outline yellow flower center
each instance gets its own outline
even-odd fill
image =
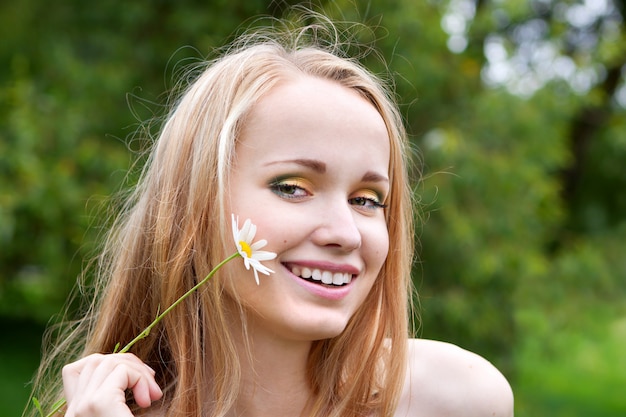
[[[252,254],[252,251],[249,245],[244,241],[240,241],[239,243],[241,247],[243,252],[245,252],[248,258],[251,258]]]

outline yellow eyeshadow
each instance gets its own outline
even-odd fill
[[[371,190],[362,190],[356,193],[359,197],[361,197],[371,199],[375,201],[380,202],[382,203],[382,199],[380,195],[377,193]]]
[[[286,177],[288,178],[279,179],[275,182],[278,184],[298,186],[303,186],[307,184],[308,184],[308,182],[302,178],[294,177]]]

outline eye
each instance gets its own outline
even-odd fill
[[[288,199],[295,199],[304,198],[310,196],[311,194],[307,189],[306,183],[303,180],[291,178],[293,179],[277,179],[271,182],[269,185],[270,190],[274,193],[280,197]]]
[[[371,193],[365,193],[363,195],[351,198],[347,201],[351,204],[355,206],[364,208],[369,210],[373,210],[388,207],[382,203],[381,198],[375,194]]]

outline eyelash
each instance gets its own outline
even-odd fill
[[[301,185],[301,181],[295,180],[290,180],[276,179],[269,184],[270,190],[280,197],[288,199],[297,199],[306,197],[312,195],[306,188]],[[378,197],[360,196],[348,199],[348,203],[370,210],[383,209],[387,207],[387,204],[382,203]],[[297,190],[301,190],[304,195],[295,195]]]
[[[383,208],[383,209],[387,207],[387,205],[380,202],[377,198],[369,197],[362,197],[357,197],[347,200],[351,203],[357,203],[358,206],[373,210],[376,209]],[[370,204],[369,206],[366,204]]]
[[[311,194],[302,186],[300,181],[296,181],[292,180],[291,181],[278,179],[271,182],[269,186],[271,191],[281,197],[289,199],[295,199],[305,197]],[[306,194],[302,196],[294,195],[296,190],[301,190]]]

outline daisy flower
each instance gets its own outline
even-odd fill
[[[256,233],[256,226],[252,223],[250,219],[245,220],[243,226],[239,229],[238,218],[232,213],[232,228],[233,236],[238,252],[243,259],[245,267],[249,270],[252,267],[257,285],[260,285],[259,281],[258,272],[268,275],[274,271],[260,263],[262,261],[270,260],[276,258],[276,253],[265,251],[258,250],[267,245],[267,241],[263,239],[256,242],[252,243]]]

